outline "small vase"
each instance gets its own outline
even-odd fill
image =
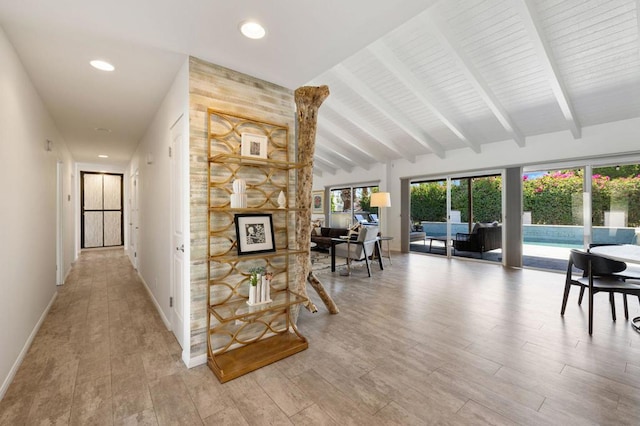
[[[246,191],[246,183],[244,179],[235,179],[232,185],[234,193],[239,194],[244,194]]]
[[[278,205],[280,209],[284,209],[286,205],[286,197],[283,191],[280,191],[277,201],[278,201]]]
[[[256,303],[256,300],[257,286],[253,285],[250,284],[249,295],[249,301],[248,303],[252,305]]]
[[[269,286],[269,282],[265,276],[262,277],[261,290],[261,302],[265,302],[269,301],[268,290]]]
[[[262,296],[261,298],[262,292],[262,275],[258,273],[257,278],[256,293],[256,299],[255,303],[261,303],[262,301]]]
[[[266,286],[265,284],[266,290],[266,300],[271,301],[270,293],[271,289],[270,287],[271,281],[272,280],[268,279],[266,281]]]

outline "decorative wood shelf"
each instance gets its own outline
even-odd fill
[[[302,165],[288,161],[292,150],[287,126],[264,122],[219,111],[207,109],[208,125],[208,210],[207,231],[209,242],[207,249],[207,363],[222,383],[308,348],[307,340],[298,331],[291,317],[291,307],[307,302],[307,298],[290,290],[290,281],[296,278],[289,268],[293,256],[306,255],[308,251],[299,250],[291,236],[295,228],[296,214],[304,209],[289,206],[295,204],[296,172]],[[234,219],[235,213],[271,213],[274,218],[273,232],[277,251],[238,255]],[[271,291],[272,302],[250,306],[246,303],[249,283],[248,271],[255,266],[267,267],[277,275],[277,287]],[[241,157],[241,136],[244,131],[265,135],[268,139],[267,158]],[[235,178],[247,181],[247,191],[253,207],[231,209],[229,198]],[[281,191],[286,195],[287,207],[279,208],[275,199]],[[213,294],[216,304],[211,304]]]
[[[222,354],[218,354],[208,359],[208,365],[222,383],[226,382],[247,373],[282,359],[308,348],[308,341],[294,333],[286,332],[256,342],[239,348],[228,351]]]

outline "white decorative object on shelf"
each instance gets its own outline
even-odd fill
[[[247,192],[246,191],[246,183],[244,179],[235,179],[233,183],[233,187],[234,193],[238,193],[238,194]]]
[[[280,191],[277,201],[278,201],[278,205],[280,209],[284,209],[286,206],[286,197],[283,191]]]
[[[267,301],[271,301],[270,293],[271,289],[271,282],[273,277],[273,273],[269,272],[267,272],[265,276],[266,280],[266,295],[265,300]]]
[[[249,299],[247,303],[250,305],[254,305],[256,303],[256,299],[257,287],[258,286],[250,284],[249,289]]]
[[[259,274],[255,275],[256,283],[258,285],[250,285],[249,299],[247,302],[248,305],[253,306],[265,304],[272,302],[270,295],[270,285],[273,274],[269,272],[263,275]],[[253,275],[250,282],[251,284],[253,281]]]
[[[236,179],[233,183],[233,189],[234,193],[230,197],[230,202],[231,208],[247,208],[246,182],[242,179]]]
[[[268,296],[267,295],[267,290],[269,286],[269,283],[266,277],[267,276],[262,276],[261,296],[261,302],[265,302],[269,300]]]

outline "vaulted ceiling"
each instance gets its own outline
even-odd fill
[[[588,1],[576,0],[459,0],[440,2],[312,80],[311,84],[328,84],[332,92],[320,111],[316,164],[319,171],[328,173],[401,158],[413,161],[418,155],[433,154],[441,158],[453,155],[452,150],[463,149],[481,152],[484,144],[507,140],[524,147],[529,136],[565,130],[580,139],[583,127],[640,116],[640,72],[638,2],[625,0]]]
[[[459,149],[481,152],[484,144],[507,140],[524,147],[529,136],[565,130],[580,139],[583,127],[640,116],[640,83],[639,0],[404,0],[385,2],[327,0],[319,3],[282,0],[276,5],[259,0],[237,2],[191,0],[179,3],[169,0],[113,0],[104,3],[75,0],[56,2],[0,0],[0,22],[77,161],[98,163],[97,153],[111,154],[110,163],[126,165],[181,64],[189,54],[294,89],[303,84],[328,84],[332,93],[320,110],[315,173],[332,173],[402,158],[413,162],[418,155],[433,154],[441,158],[452,158]],[[261,20],[267,27],[267,37],[257,43],[242,38],[236,28],[240,21],[250,18]],[[110,59],[117,69],[112,76],[102,75],[87,66],[88,61],[97,57]]]

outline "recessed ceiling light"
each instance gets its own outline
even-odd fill
[[[98,128],[94,128],[94,129],[96,132],[111,133],[111,129],[105,128],[101,128],[102,127]]]
[[[254,21],[244,21],[239,26],[241,33],[245,36],[251,39],[260,39],[264,37],[267,31],[258,23]]]
[[[115,67],[111,64],[105,61],[99,60],[93,60],[89,63],[95,68],[104,71],[114,71]]]
[[[100,158],[109,158],[109,157],[108,155],[100,154],[97,156]]]

